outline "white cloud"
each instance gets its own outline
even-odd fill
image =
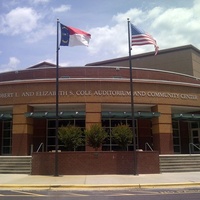
[[[32,32],[31,32],[25,36],[26,40],[26,42],[30,43],[34,43],[48,36],[55,35],[56,35],[56,32],[55,25],[49,24],[46,24],[38,26],[38,29],[36,31]]]
[[[20,61],[20,60],[15,57],[10,57],[9,60],[8,67],[15,68],[19,65]]]
[[[18,58],[14,57],[10,57],[9,60],[9,61],[7,64],[3,64],[0,68],[0,72],[12,71],[17,69],[20,63],[20,60]]]
[[[160,7],[156,7],[151,10],[149,11],[148,12],[146,19],[147,20],[152,19],[152,20],[156,19],[159,15],[161,15],[164,10],[165,9]]]
[[[154,20],[152,24],[152,28],[156,31],[157,29],[157,36],[160,42],[161,42],[161,46],[166,47],[169,45],[174,46],[178,46],[188,44],[192,44],[195,46],[199,46],[200,44],[198,36],[198,34],[200,31],[200,15],[199,17],[200,9],[200,3],[199,1],[195,1],[193,7],[191,8],[171,8],[167,10],[166,10],[156,18]]]
[[[154,28],[161,27],[164,29],[165,28],[172,28],[177,30],[178,28],[178,31],[180,27],[184,29],[184,24],[186,23],[191,19],[192,15],[192,13],[190,9],[182,8],[171,8],[173,9],[169,9],[163,12],[160,16],[155,19],[153,24],[152,24]],[[184,23],[183,25],[182,23],[183,21]]]
[[[118,14],[113,16],[113,20],[118,23],[122,23],[121,24],[126,22],[128,17],[132,22],[133,23],[133,22],[135,23],[134,24],[138,24],[138,22],[143,21],[143,20],[145,16],[143,11],[135,8],[133,9],[128,10],[126,13],[118,13]],[[132,19],[134,19],[134,21],[133,21]]]
[[[31,2],[35,4],[43,3],[47,3],[51,0],[31,0]]]
[[[61,5],[61,6],[56,8],[52,8],[53,12],[58,13],[67,11],[71,9],[71,6],[69,5]]]
[[[108,56],[109,54],[116,55],[120,55],[125,53],[127,45],[126,44],[128,36],[127,33],[127,27],[119,24],[116,25],[112,27],[107,26],[103,27],[99,27],[94,29],[91,29],[90,32],[92,36],[89,47],[88,49],[91,54],[96,54],[101,53],[101,56]],[[122,37],[122,35],[127,35],[127,37]]]
[[[128,55],[128,37],[127,18],[129,18],[131,22],[140,28],[144,30],[153,36],[157,40],[158,46],[162,49],[191,44],[195,46],[200,48],[200,42],[198,37],[200,30],[200,14],[200,1],[196,0],[193,6],[188,8],[183,7],[175,8],[172,7],[167,9],[163,7],[156,7],[150,10],[131,9],[124,13],[119,13],[112,18],[115,25],[111,26],[98,27],[90,30],[92,37],[90,44],[88,49],[90,54],[94,55],[101,54],[102,60],[120,56]],[[136,54],[150,51],[154,51],[153,45],[146,45],[144,46],[134,46],[131,54]]]
[[[17,7],[9,12],[9,13],[3,16],[2,15],[1,22],[1,26],[0,24],[1,29],[1,33],[8,33],[12,35],[20,34],[23,33],[30,32],[36,28],[37,26],[38,20],[39,20],[41,16],[31,8],[25,7]]]
[[[56,33],[55,25],[53,25],[49,23],[42,23],[43,16],[42,15],[37,13],[34,9],[27,7],[18,7],[12,10],[1,18],[2,20],[0,24],[0,33],[5,34],[16,35],[20,35],[24,38],[26,42],[31,43],[37,42],[47,36],[53,35],[57,34]]]

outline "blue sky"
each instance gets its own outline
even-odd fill
[[[191,44],[200,49],[200,42],[199,38],[200,28],[200,0],[104,0],[0,0],[0,72],[24,69],[44,61],[56,63],[56,22],[58,18],[62,24],[78,28],[90,33],[93,36],[88,47],[83,46],[71,47],[61,47],[59,53],[60,57],[59,61],[61,66],[83,66],[88,63],[100,61],[124,56],[128,56],[128,46],[127,17],[135,25],[149,33],[155,38],[160,49],[164,49]],[[132,55],[151,51],[155,51],[152,45],[135,46],[132,51]]]

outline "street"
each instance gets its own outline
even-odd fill
[[[85,190],[48,190],[36,190],[32,191],[26,190],[0,190],[0,199],[7,200],[13,200],[11,199],[20,200],[27,200],[32,199],[41,200],[45,199],[52,200],[62,200],[71,199],[78,200],[82,199],[93,200],[93,199],[98,200],[111,200],[115,199],[126,200],[179,200],[200,200],[200,188],[188,188],[154,189],[134,189],[128,188],[130,189],[105,190],[107,189]]]

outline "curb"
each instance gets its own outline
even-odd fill
[[[118,189],[129,188],[138,188],[136,189],[143,188],[148,188],[173,187],[189,187],[200,186],[200,182],[196,182],[194,183],[190,182],[186,182],[184,183],[159,183],[155,184],[151,183],[147,184],[100,184],[96,185],[82,184],[71,185],[67,184],[25,184],[0,184],[0,190],[11,190],[9,189],[16,190],[20,190],[24,189],[28,190],[40,190],[55,189],[80,189],[110,189],[114,188]]]

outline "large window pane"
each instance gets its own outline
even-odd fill
[[[55,150],[56,132],[56,120],[48,120],[47,135],[47,151],[50,151]],[[59,119],[59,124],[58,122],[59,127],[63,126],[72,125],[79,127],[84,131],[85,127],[85,119]],[[59,139],[58,144],[59,151],[60,150],[65,150],[65,148],[62,142]],[[76,151],[83,151],[85,150],[85,146],[84,144],[76,149],[78,150]],[[81,137],[85,137],[84,135]]]
[[[180,134],[179,121],[174,121],[172,122],[173,134],[173,143],[174,153],[181,153],[181,149]]]
[[[2,155],[11,155],[12,151],[12,121],[3,121],[2,124]]]
[[[194,129],[195,128],[199,128],[199,123],[197,122],[192,122],[191,124],[191,128]]]
[[[115,119],[112,118],[108,119],[102,119],[102,126],[107,128],[105,128],[105,129],[108,134],[108,138],[104,141],[102,148],[103,151],[119,151],[120,149],[120,148],[117,143],[116,143],[112,137],[112,129],[116,126],[121,124],[128,125],[131,129],[132,121],[133,120],[127,119]],[[137,122],[135,119],[135,124],[136,142],[136,149],[137,147],[138,142],[137,133]],[[127,148],[128,151],[133,151],[133,141]]]

